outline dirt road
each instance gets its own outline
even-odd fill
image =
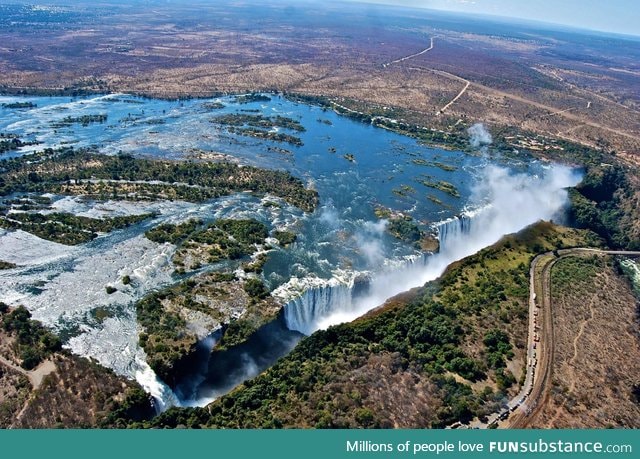
[[[383,68],[385,68],[393,64],[402,62],[409,59],[414,58],[423,54],[433,49],[434,45],[434,39],[432,36],[430,39],[430,46],[421,51],[392,61],[387,63],[383,64]]]
[[[51,360],[46,360],[33,370],[28,371],[18,366],[1,356],[0,357],[0,363],[22,374],[28,378],[34,389],[38,389],[44,377],[56,370],[55,364]]]

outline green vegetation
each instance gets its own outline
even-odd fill
[[[71,126],[75,124],[79,124],[85,127],[93,123],[103,123],[107,121],[107,114],[92,114],[90,115],[85,115],[74,117],[69,116],[57,121],[51,123],[51,126],[56,129]]]
[[[392,192],[398,196],[403,197],[405,197],[416,192],[415,188],[405,184],[404,184],[397,188],[393,189]]]
[[[468,136],[464,129],[453,130],[449,132],[437,129],[424,127],[398,120],[402,115],[402,110],[395,108],[388,110],[377,110],[368,106],[357,110],[343,109],[342,105],[362,106],[360,102],[352,100],[342,101],[338,104],[326,97],[300,94],[286,94],[287,98],[293,101],[316,105],[326,109],[331,109],[343,116],[392,131],[397,133],[411,137],[428,144],[436,144],[451,149],[465,151],[469,150]]]
[[[236,127],[229,127],[228,131],[234,134],[256,138],[271,141],[284,143],[288,143],[295,146],[303,146],[304,144],[300,138],[287,134],[279,132],[267,131],[251,127],[244,127],[240,128]]]
[[[193,234],[186,241],[176,254],[176,259],[183,258],[186,252],[198,246],[206,246],[208,253],[208,262],[213,263],[226,259],[235,260],[251,254],[255,251],[254,245],[263,243],[268,234],[267,228],[261,223],[254,220],[228,220],[220,219],[211,224],[204,229]]]
[[[293,152],[289,150],[279,147],[268,146],[267,149],[269,151],[274,151],[280,154],[285,155],[293,155]]]
[[[220,102],[206,102],[202,104],[202,107],[209,110],[219,110],[225,108],[224,104]]]
[[[2,161],[3,171],[0,176],[0,196],[16,192],[32,192],[83,195],[100,200],[115,199],[138,200],[178,199],[193,202],[198,202],[247,190],[261,194],[268,193],[277,196],[307,212],[313,211],[318,201],[317,192],[305,189],[301,181],[282,171],[267,170],[246,166],[242,167],[228,162],[177,162],[134,158],[128,155],[108,156],[68,148],[57,151],[47,149],[42,153]]]
[[[245,282],[243,287],[246,293],[253,299],[264,299],[269,295],[269,291],[261,280],[256,278],[248,278]]]
[[[303,146],[301,139],[292,135],[280,132],[276,132],[270,129],[277,128],[281,128],[297,132],[304,132],[305,128],[297,121],[287,117],[283,117],[279,115],[272,117],[267,117],[260,114],[256,115],[240,114],[227,114],[214,117],[210,121],[215,124],[226,126],[230,133],[278,142],[288,143],[297,146]]]
[[[419,228],[413,218],[409,216],[403,216],[405,217],[392,218],[390,219],[386,230],[395,237],[410,244],[417,244],[423,236],[423,232]]]
[[[416,179],[417,182],[427,187],[437,189],[448,194],[453,197],[459,198],[460,195],[456,187],[452,184],[448,182],[440,180],[435,182],[432,177],[430,177],[423,175],[424,178],[420,179]]]
[[[11,269],[18,267],[17,266],[17,265],[13,263],[0,260],[0,270]]]
[[[205,315],[204,324],[211,329],[225,322],[229,324],[225,329],[225,345],[233,345],[243,341],[277,311],[278,307],[268,297],[269,292],[260,280],[252,278],[243,283],[239,282],[232,273],[215,272],[202,274],[170,288],[149,295],[136,304],[137,318],[143,330],[139,340],[148,357],[149,364],[165,382],[173,383],[182,365],[194,351],[198,339],[187,326],[187,318],[192,316],[192,310]],[[147,232],[146,237],[158,243],[169,242],[178,246],[173,259],[180,271],[199,268],[202,263],[213,263],[225,260],[235,260],[252,254],[257,250],[256,245],[263,244],[268,235],[268,229],[264,224],[252,219],[240,220],[220,219],[208,224],[198,220],[191,220],[178,224],[163,224]],[[260,273],[266,260],[266,254],[260,253],[253,262],[242,265],[246,272]],[[241,315],[234,322],[230,321],[239,311]]]
[[[597,166],[589,166],[583,180],[575,189],[570,191],[570,196],[572,203],[572,215],[575,222],[579,227],[587,228],[592,230],[604,238],[610,246],[636,250],[640,249],[640,229],[634,213],[638,211],[637,206],[637,200],[626,172],[622,166],[601,164]]]
[[[38,141],[24,141],[17,136],[18,135],[10,134],[0,133],[0,154],[16,150],[24,146],[31,145],[35,145],[39,143]]]
[[[111,401],[111,405],[103,418],[99,420],[98,427],[103,429],[110,428],[120,429],[125,428],[133,423],[137,423],[148,419],[154,414],[150,401],[150,396],[140,387],[136,385],[127,389],[122,399],[116,399]]]
[[[150,425],[157,427],[174,427],[178,425],[234,428],[242,427],[391,427],[404,415],[403,407],[381,401],[409,397],[412,405],[417,403],[415,387],[429,388],[431,398],[424,402],[421,426],[443,427],[458,421],[466,421],[499,409],[502,399],[515,392],[513,376],[505,370],[506,360],[514,357],[516,348],[522,354],[525,344],[521,337],[526,331],[529,263],[539,251],[582,244],[587,235],[583,232],[540,223],[526,230],[449,267],[442,277],[407,296],[391,301],[381,308],[353,322],[336,326],[304,338],[292,352],[264,373],[203,409],[173,409],[154,419]],[[385,378],[409,379],[409,389],[392,383],[386,386]],[[473,387],[464,380],[479,382]],[[490,388],[493,384],[499,387],[496,393]]]
[[[265,95],[258,93],[250,93],[252,94],[242,95],[236,96],[234,100],[236,103],[243,104],[251,103],[256,102],[270,102],[271,98]]]
[[[428,197],[427,198],[434,203],[439,205],[443,205],[443,201],[435,196],[430,194],[426,196]]]
[[[147,296],[136,304],[137,319],[144,331],[139,335],[139,344],[145,351],[147,355],[147,360],[152,369],[165,381],[171,384],[174,380],[173,374],[176,366],[184,356],[190,353],[197,340],[195,336],[188,335],[185,330],[186,322],[179,314],[169,311],[163,307],[162,302],[169,294],[168,290]]]
[[[287,246],[295,242],[298,236],[294,233],[289,231],[273,231],[273,237],[276,238],[281,246]]]
[[[15,102],[11,103],[3,103],[1,104],[2,108],[13,109],[26,109],[35,108],[38,106],[37,105],[31,102]]]
[[[266,288],[259,279],[250,279],[246,282],[239,281],[232,272],[207,272],[181,282],[176,285],[150,294],[136,304],[137,319],[143,331],[139,336],[139,342],[147,355],[149,364],[166,383],[174,384],[184,365],[195,350],[198,338],[189,324],[197,323],[212,331],[223,325],[224,332],[222,341],[218,345],[219,349],[241,343],[266,322],[273,319],[280,309],[280,305],[269,296]]]
[[[239,114],[228,114],[216,116],[210,120],[212,123],[229,126],[248,126],[265,129],[270,129],[277,127],[291,130],[304,133],[305,129],[300,123],[300,122],[290,118],[277,115],[273,117],[269,117],[262,115],[253,115]]]
[[[514,355],[508,334],[499,329],[495,328],[488,331],[485,335],[483,342],[486,348],[486,362],[487,366],[495,371],[495,379],[499,390],[504,391],[513,385],[516,381],[512,373],[506,369],[507,360],[513,359]]]
[[[145,236],[152,241],[162,243],[168,242],[180,246],[174,257],[174,262],[179,266],[185,266],[185,260],[189,260],[187,268],[197,268],[202,262],[213,263],[226,259],[235,260],[252,254],[255,250],[255,244],[263,244],[268,235],[268,229],[264,224],[252,219],[243,220],[229,219],[220,219],[205,226],[201,220],[192,220],[179,224],[162,224],[146,232]],[[256,267],[251,267],[254,272]]]
[[[15,351],[21,360],[21,366],[27,370],[30,370],[36,367],[45,359],[55,352],[61,350],[61,342],[59,338],[47,330],[37,322],[31,319],[31,315],[27,309],[22,306],[20,306],[10,312],[4,303],[0,303],[0,307],[1,321],[0,325],[4,331],[14,335],[16,339],[16,344]]]
[[[237,219],[220,219],[213,224],[218,228],[234,238],[237,241],[243,244],[256,244],[264,242],[264,240],[268,235],[268,231],[265,225],[253,219],[247,219],[243,220]]]
[[[117,292],[117,288],[114,287],[110,285],[107,285],[105,288],[107,294],[111,295],[112,294],[116,292]]]
[[[13,230],[20,229],[45,239],[67,245],[76,245],[84,243],[96,238],[100,232],[105,233],[130,226],[151,217],[151,214],[128,216],[122,216],[99,219],[77,216],[67,213],[52,213],[48,214],[32,213],[12,213],[8,215],[0,215],[0,227]]]
[[[598,273],[602,271],[605,266],[606,260],[600,256],[592,255],[594,256],[584,257],[575,256],[563,258],[556,263],[552,271],[551,278],[554,294],[571,297],[576,291],[597,293],[597,288],[594,280]]]
[[[417,158],[410,161],[414,164],[422,166],[431,167],[437,167],[445,171],[449,171],[449,172],[458,170],[456,166],[446,164],[441,162],[433,161],[428,161],[421,158]]]
[[[0,137],[0,154],[8,152],[14,150],[16,150],[22,146],[20,139],[16,137],[12,138],[8,138]]]
[[[190,235],[196,231],[203,223],[201,220],[190,220],[179,224],[161,224],[146,232],[145,237],[154,242],[161,243],[170,243],[176,245],[182,242]]]

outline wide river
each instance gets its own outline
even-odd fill
[[[226,217],[256,218],[272,228],[293,230],[299,235],[296,244],[272,251],[264,270],[264,279],[286,307],[284,328],[307,334],[340,321],[349,320],[395,294],[436,277],[452,261],[472,253],[537,220],[558,217],[566,204],[565,187],[576,184],[578,176],[565,167],[541,164],[522,153],[522,159],[506,159],[480,151],[472,154],[429,147],[405,136],[350,119],[321,108],[270,95],[268,100],[244,103],[233,97],[169,101],[118,94],[77,98],[59,97],[0,97],[0,133],[14,134],[38,144],[3,155],[7,157],[60,146],[91,147],[104,154],[127,153],[173,159],[208,160],[222,154],[239,163],[287,170],[318,191],[321,205],[314,213],[306,214],[288,205],[264,206],[263,202],[274,197],[257,198],[243,193],[204,203],[163,202],[148,204],[100,203],[54,195],[54,208],[89,216],[139,213],[153,210],[159,212],[159,218],[99,238],[83,246],[69,247],[40,240],[22,232],[0,232],[0,259],[18,264],[19,268],[0,271],[0,300],[13,304],[24,304],[36,318],[59,331],[73,352],[92,357],[121,374],[138,379],[154,395],[170,403],[166,388],[153,375],[137,342],[134,302],[150,291],[177,282],[170,259],[173,248],[149,242],[142,235],[150,226],[162,221],[180,221],[197,216],[207,219]],[[226,127],[210,122],[216,115],[233,114],[281,116],[296,120],[306,129],[303,133],[280,128],[280,132],[300,137],[302,147],[232,134]],[[239,350],[216,360],[200,379],[232,373],[240,375],[217,385],[224,390],[185,394],[181,403],[204,403],[269,365],[293,346],[295,339],[264,360]],[[440,255],[428,256],[390,236],[374,211],[378,206],[402,212],[418,221],[424,229],[439,232],[443,246]],[[107,295],[104,286],[130,272],[140,280],[130,291]],[[107,115],[103,122],[83,124],[63,121],[84,116]],[[424,185],[441,181],[452,184],[458,195]],[[32,102],[32,108],[9,108],[16,102]],[[287,341],[280,330],[271,334],[281,343]],[[358,292],[358,279],[367,279],[363,291]],[[278,347],[260,342],[259,348]],[[450,219],[464,213],[465,219]]]

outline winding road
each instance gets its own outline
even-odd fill
[[[48,359],[44,361],[33,370],[28,371],[18,366],[9,360],[1,356],[0,357],[0,365],[3,365],[27,377],[31,384],[34,391],[38,389],[42,383],[43,379],[48,375],[57,370],[57,368],[54,362]],[[19,423],[27,409],[31,400],[31,395],[25,401],[19,413],[17,414],[9,428],[12,429],[19,425]]]
[[[489,425],[497,423],[500,427],[511,428],[523,428],[528,427],[542,409],[547,396],[553,368],[554,341],[552,297],[551,292],[551,272],[554,265],[560,260],[569,256],[586,254],[640,256],[640,251],[616,251],[587,248],[573,248],[544,253],[539,255],[532,261],[530,272],[529,333],[527,348],[527,372],[524,385],[520,393],[508,403],[506,408],[490,417]]]

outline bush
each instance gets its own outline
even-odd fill
[[[269,295],[269,291],[261,280],[255,278],[251,278],[244,282],[244,289],[247,294],[251,297],[257,299],[261,299],[265,298]]]

